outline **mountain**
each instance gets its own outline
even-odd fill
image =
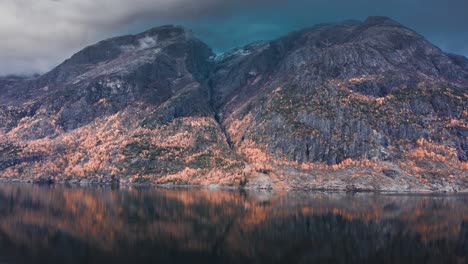
[[[364,21],[349,21],[333,24],[322,24],[290,34],[277,40],[258,42],[215,56],[207,45],[194,37],[190,30],[177,26],[162,26],[139,34],[108,39],[84,49],[48,73],[36,78],[0,78],[0,178],[27,181],[50,181],[80,183],[135,183],[240,186],[244,187],[408,191],[466,191],[468,184],[468,132],[467,115],[468,59],[462,56],[444,53],[417,33],[386,17],[370,17]]]

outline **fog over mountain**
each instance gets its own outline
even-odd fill
[[[327,1],[319,0],[308,1],[304,0],[281,1],[277,0],[226,0],[222,1],[212,0],[65,0],[2,0],[0,4],[0,38],[4,41],[0,42],[0,75],[40,73],[46,72],[83,47],[108,37],[139,32],[157,25],[170,23],[186,26],[194,30],[195,35],[208,44],[218,53],[260,39],[273,39],[294,30],[300,29],[318,23],[338,21],[348,19],[364,19],[370,15],[387,15],[413,28],[447,52],[468,55],[468,49],[465,44],[468,40],[467,17],[468,2],[464,0],[437,1],[433,0],[394,1],[370,0],[358,0],[354,1],[336,0]]]

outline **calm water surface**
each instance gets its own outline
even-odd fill
[[[158,189],[117,189],[93,187],[85,188],[58,186],[40,186],[0,184],[0,263],[252,263],[468,263],[468,196],[407,196],[363,194],[285,192],[250,192],[183,189],[174,190]]]

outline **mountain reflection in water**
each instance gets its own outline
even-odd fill
[[[72,188],[58,185],[41,186],[0,184],[0,263],[277,263],[468,263],[468,196],[405,196],[369,194],[217,191],[200,189],[178,189],[174,190],[145,188],[141,189],[123,188],[117,190],[96,187],[82,188]]]

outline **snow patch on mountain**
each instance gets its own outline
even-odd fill
[[[138,44],[136,45],[126,45],[121,47],[121,49],[125,52],[130,52],[139,51],[156,47],[158,46],[158,36],[156,35],[152,36],[146,36],[142,38],[138,39]]]
[[[253,43],[252,43],[240,48],[236,48],[232,50],[219,54],[211,59],[216,62],[220,62],[234,57],[243,57],[249,55],[254,52],[268,47],[270,42],[266,41],[258,41]]]
[[[157,38],[158,40],[158,36],[157,35],[155,36],[147,36],[138,40],[139,41],[139,45],[138,50],[141,50],[156,47],[158,43]]]

